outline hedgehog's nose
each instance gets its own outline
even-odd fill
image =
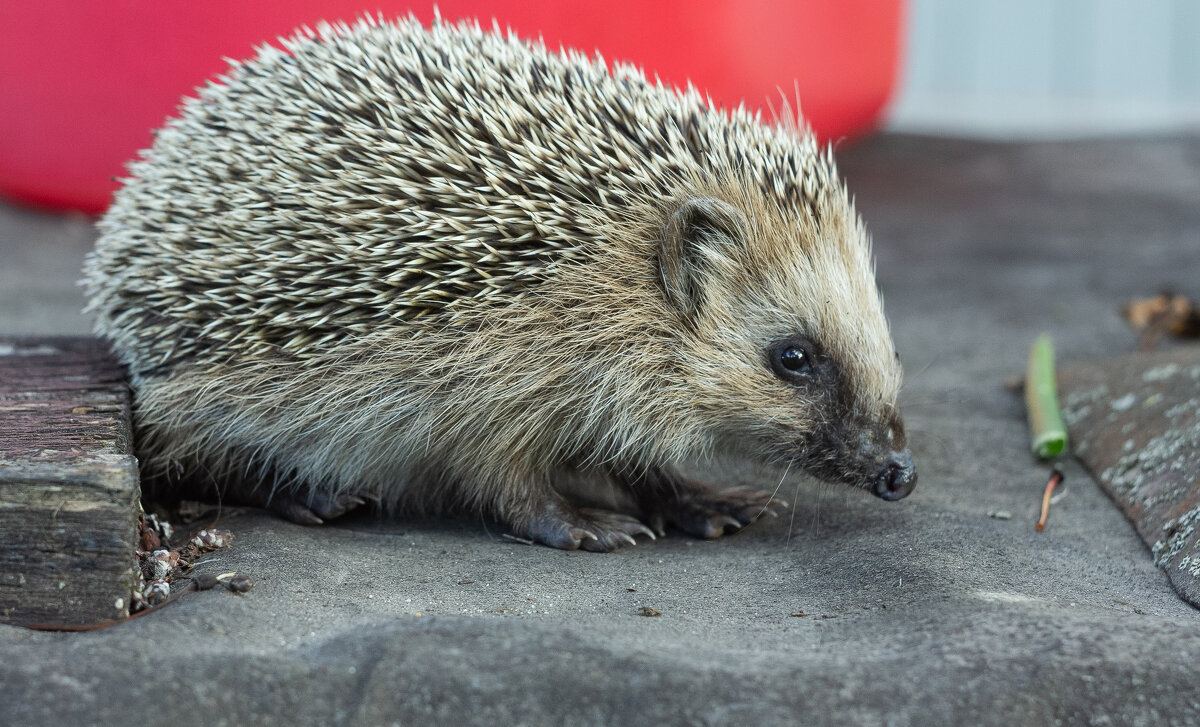
[[[911,493],[917,482],[917,473],[910,453],[907,449],[901,452],[891,452],[886,460],[882,469],[876,479],[874,493],[885,500],[893,501],[902,499]]]

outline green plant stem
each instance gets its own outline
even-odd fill
[[[1032,450],[1037,457],[1045,459],[1057,456],[1067,449],[1067,431],[1060,412],[1054,366],[1054,353],[1052,341],[1047,334],[1041,334],[1030,349],[1025,385],[1025,394],[1031,437]]]

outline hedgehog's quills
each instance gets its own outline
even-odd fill
[[[873,280],[867,236],[836,175],[831,156],[802,128],[766,125],[745,110],[718,111],[696,93],[651,83],[635,68],[544,48],[471,25],[422,27],[411,19],[305,30],[278,49],[267,47],[190,98],[131,169],[105,218],[85,276],[98,328],[128,365],[135,393],[138,444],[147,483],[163,493],[190,483],[276,506],[298,520],[318,522],[368,498],[407,511],[468,510],[499,517],[516,535],[558,547],[609,550],[669,524],[704,538],[739,529],[763,513],[770,496],[697,484],[675,474],[677,464],[724,452],[792,465],[896,499],[908,494],[916,480],[895,401],[902,377]],[[579,475],[628,493],[636,512],[581,510],[569,502],[560,484]]]

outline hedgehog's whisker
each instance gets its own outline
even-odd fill
[[[755,519],[759,518],[766,510],[771,501],[777,494],[790,471],[792,464],[791,460],[789,460],[781,477],[775,488],[773,490],[770,497],[760,510]]]
[[[937,351],[931,359],[924,364],[917,372],[906,377],[909,382],[919,379],[925,372],[942,358],[944,351]]]
[[[793,495],[793,504],[791,516],[789,522],[789,528],[785,549],[790,547],[790,542],[795,523],[795,517],[799,502],[800,484],[798,480]]]
[[[942,405],[963,403],[964,399],[959,397],[954,396],[955,392],[949,391],[945,392],[928,393],[917,398],[903,398],[899,403],[905,412],[910,412],[916,409]]]
[[[943,457],[948,459],[951,455],[949,446],[946,440],[942,437],[927,430],[917,429],[909,433],[910,440],[918,440],[925,439],[938,446]]]

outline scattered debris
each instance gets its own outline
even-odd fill
[[[174,530],[168,522],[154,513],[140,515],[137,556],[139,564],[139,577],[131,596],[130,615],[126,618],[81,625],[44,623],[30,625],[31,629],[47,631],[88,631],[104,628],[136,618],[169,604],[188,591],[207,590],[219,584],[236,593],[245,593],[252,588],[254,582],[247,576],[232,572],[214,576],[207,574],[192,574],[195,559],[202,554],[227,547],[232,543],[233,537],[230,531],[205,528],[188,538],[181,547],[172,548],[170,544]],[[181,587],[177,582],[182,579],[187,581]]]
[[[809,614],[801,610],[790,613],[790,617],[805,617]]]
[[[166,578],[147,581],[140,583],[141,588],[135,592],[135,596],[131,606],[131,611],[135,613],[142,610],[155,607],[164,603],[168,600],[171,594],[171,587]]]
[[[231,544],[232,539],[232,535],[229,531],[210,529],[202,529],[188,541],[188,545],[195,548],[200,552],[224,548]]]
[[[661,616],[661,612],[649,606],[642,606],[638,608],[638,614],[645,617],[657,617]]]
[[[1170,292],[1164,292],[1151,298],[1134,298],[1121,309],[1121,315],[1133,330],[1139,334],[1139,350],[1148,351],[1155,349],[1164,334],[1187,338],[1200,338],[1200,310],[1188,297]]]
[[[154,514],[143,513],[139,529],[139,551],[156,551],[162,548],[162,543],[170,541],[173,530],[171,525]]]
[[[180,592],[171,585],[181,577],[192,577],[192,583],[189,589],[204,590],[190,574],[196,557],[210,551],[227,547],[231,544],[233,537],[229,531],[204,528],[186,540],[181,547],[169,548],[174,529],[168,522],[154,514],[142,514],[139,542],[143,545],[155,545],[153,549],[139,549],[137,554],[141,568],[141,576],[134,590],[130,607],[131,614],[164,605]]]
[[[172,571],[177,571],[179,567],[179,553],[159,548],[142,559],[143,575],[152,580],[165,580]]]
[[[199,591],[209,590],[214,587],[220,582],[219,577],[214,575],[205,573],[206,574],[196,574],[192,579],[195,589]]]
[[[987,516],[990,518],[1000,520],[1010,520],[1012,517],[1012,512],[1005,510],[995,510],[987,512]]]
[[[535,545],[534,541],[511,534],[505,533],[501,537],[526,545]]]
[[[248,575],[235,573],[225,574],[229,577],[222,576],[218,576],[218,581],[223,583],[231,592],[240,594],[245,593],[251,590],[253,586],[253,582]]]
[[[1040,519],[1036,522],[1036,531],[1041,532],[1044,530],[1047,519],[1052,496],[1056,486],[1063,481],[1064,477],[1062,472],[1056,466],[1052,471],[1044,491],[1042,502]]]

